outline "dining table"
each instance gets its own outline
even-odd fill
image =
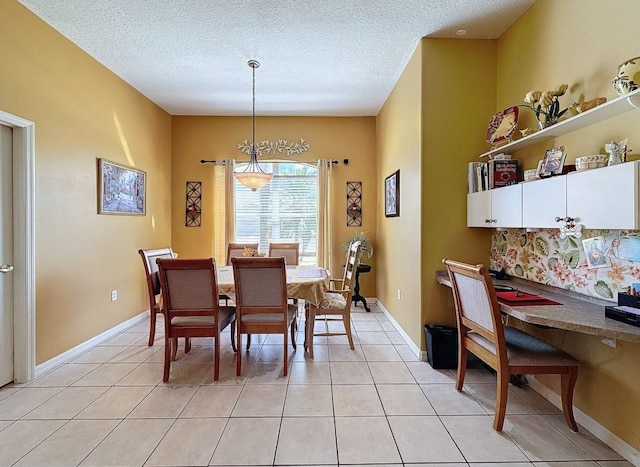
[[[330,273],[324,268],[310,265],[287,265],[286,270],[287,294],[289,298],[293,298],[305,301],[317,306],[323,298],[324,293],[328,290]],[[218,290],[219,294],[233,296],[235,292],[234,275],[232,266],[222,266],[217,268]]]

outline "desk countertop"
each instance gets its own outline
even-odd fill
[[[520,291],[539,295],[562,304],[562,305],[528,306],[508,305],[500,302],[501,311],[524,322],[599,336],[618,339],[623,341],[640,342],[640,328],[604,317],[604,306],[615,305],[615,302],[602,300],[582,295],[571,291],[536,283],[522,279],[513,278],[509,280],[495,280],[496,284],[508,285]],[[450,280],[445,270],[436,271],[436,279],[438,283],[451,287]]]

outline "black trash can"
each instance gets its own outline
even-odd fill
[[[457,364],[458,340],[457,328],[438,325],[425,325],[425,332],[427,348],[427,355],[428,363],[435,369],[457,369]]]

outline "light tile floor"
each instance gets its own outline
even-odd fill
[[[435,370],[415,357],[383,313],[374,305],[370,314],[356,307],[353,314],[356,349],[351,351],[344,337],[315,338],[315,360],[307,359],[301,345],[291,354],[288,378],[283,376],[282,336],[253,336],[250,352],[242,349],[243,375],[235,378],[235,355],[229,345],[228,330],[224,334],[220,381],[212,382],[212,340],[196,339],[189,355],[179,352],[177,361],[172,364],[169,384],[163,384],[163,323],[159,322],[156,345],[147,348],[147,322],[138,324],[28,384],[0,388],[0,465],[39,466],[157,466],[244,465],[323,466],[340,465],[483,466],[625,466],[630,464],[583,428],[576,434],[567,429],[560,411],[532,390],[511,387],[504,430],[501,434],[492,429],[496,377],[483,368],[469,369],[464,392],[458,393],[454,387],[454,371]],[[302,345],[302,330],[297,339]]]

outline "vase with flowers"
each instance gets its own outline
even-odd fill
[[[560,110],[559,97],[565,94],[568,88],[568,84],[562,84],[550,91],[531,91],[526,94],[524,101],[529,105],[521,105],[519,106],[528,108],[534,112],[540,129],[543,129],[556,123],[566,112],[568,108]]]
[[[264,257],[265,255],[264,253],[260,253],[257,249],[254,248],[244,247],[242,254],[243,257]]]

